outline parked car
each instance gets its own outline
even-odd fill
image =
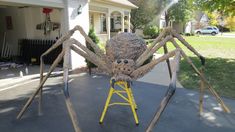
[[[206,26],[208,27],[203,27],[205,28],[195,30],[195,33],[198,34],[210,34],[214,36],[215,35],[219,33],[219,29],[217,27],[211,26]]]

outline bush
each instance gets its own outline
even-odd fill
[[[92,40],[94,43],[98,44],[99,43],[99,39],[96,35],[94,29],[95,28],[91,28],[89,31],[88,35]],[[90,69],[98,66],[96,66],[96,65],[86,59],[85,62],[87,63],[87,67]],[[94,50],[87,41],[86,43],[86,47],[93,52],[94,52]]]
[[[150,26],[146,26],[143,31],[143,34],[146,36],[151,36],[149,37],[153,38],[157,37],[159,33],[158,34],[158,30],[157,26],[151,25]]]

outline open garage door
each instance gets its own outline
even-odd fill
[[[63,15],[63,8],[62,10],[63,5],[60,0],[54,0],[53,2],[47,1],[40,2],[41,0],[36,1],[24,0],[0,0],[0,60],[15,61],[21,63],[26,63],[39,64],[39,59],[40,55],[52,45],[61,34],[61,18]],[[50,64],[58,54],[62,47],[60,47],[57,51],[53,52],[45,61]],[[45,7],[46,4],[52,6],[48,7]]]

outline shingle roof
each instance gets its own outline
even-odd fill
[[[127,0],[98,0],[100,1],[113,3],[123,5],[123,6],[127,6],[131,8],[138,8],[138,7]]]
[[[109,1],[120,4],[132,7],[133,8],[138,8],[138,7],[127,0],[109,0]]]

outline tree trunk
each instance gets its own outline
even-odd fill
[[[169,13],[168,15],[167,11],[165,11],[165,17],[166,27],[168,27],[169,23]]]
[[[135,33],[136,29],[135,25],[134,27],[133,25],[132,32],[133,33]]]

